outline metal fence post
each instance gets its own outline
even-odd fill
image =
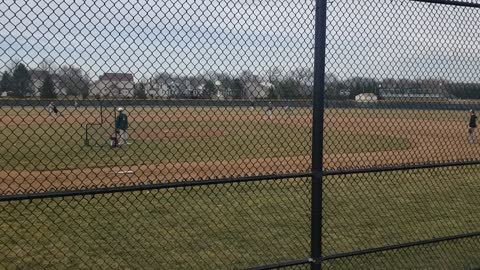
[[[101,99],[100,102],[100,122],[102,125],[104,121],[103,118],[103,103]]]
[[[325,68],[326,32],[327,0],[316,0],[315,37],[314,75],[313,108],[312,146],[312,171],[313,175],[312,179],[311,196],[311,257],[313,261],[311,268],[313,270],[317,270],[321,269],[322,265],[321,259],[322,255],[322,201],[323,183],[322,179],[323,175],[323,136],[324,114],[324,90]]]

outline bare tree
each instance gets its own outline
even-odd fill
[[[88,96],[89,91],[90,79],[89,77],[81,68],[73,66],[62,66],[59,72],[60,88],[64,89],[67,95],[80,96],[84,97]]]
[[[268,69],[266,73],[266,78],[265,78],[268,82],[273,83],[277,82],[282,79],[282,71],[280,68],[276,67],[272,67]]]
[[[38,68],[36,69],[47,71],[49,75],[50,74],[54,74],[56,70],[58,68],[54,63],[52,59],[48,58],[44,58],[38,65]]]
[[[310,68],[297,68],[291,72],[290,77],[293,81],[295,81],[299,88],[298,91],[297,89],[299,95],[307,97],[311,96],[313,92],[313,88],[314,74],[313,70]]]

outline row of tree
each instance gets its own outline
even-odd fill
[[[58,69],[54,69],[48,66],[40,69],[30,70],[22,63],[16,63],[14,67],[9,71],[4,72],[0,81],[0,93],[5,92],[10,96],[21,98],[37,95],[36,91],[38,90],[40,98],[57,98],[58,94],[73,96],[80,96],[85,97],[89,96],[90,79],[86,73],[80,68],[73,66],[63,66]],[[39,89],[35,89],[34,81],[32,78],[36,73],[36,79],[41,80],[41,85]]]
[[[28,96],[33,94],[32,84],[30,74],[26,66],[22,64],[18,64],[13,71],[13,75],[6,71],[4,72],[0,81],[0,92],[6,92],[15,97],[23,97]]]
[[[309,69],[298,69],[285,73],[278,69],[272,69],[263,77],[248,71],[244,71],[234,75],[222,73],[210,73],[194,76],[176,76],[165,72],[153,75],[150,79],[143,79],[136,85],[134,95],[138,98],[142,98],[148,96],[145,92],[160,85],[166,87],[165,91],[169,91],[169,97],[178,98],[190,98],[194,97],[207,99],[214,98],[219,94],[223,95],[226,99],[250,99],[257,98],[280,99],[286,99],[307,98],[311,96],[313,88],[313,72]]]
[[[287,99],[310,98],[313,91],[313,70],[304,68],[298,68],[292,71],[286,72],[278,68],[272,68],[263,77],[247,71],[242,72],[235,76],[229,74],[213,72],[201,75],[180,77],[163,72],[155,75],[148,79],[144,79],[135,85],[134,96],[141,99],[148,98],[148,92],[155,83],[162,83],[173,89],[171,97],[178,98],[189,98],[193,97],[209,99],[214,97],[220,92],[226,94],[226,98],[237,99],[253,98],[258,97],[272,99]],[[402,78],[391,78],[379,79],[364,77],[354,77],[341,80],[332,74],[326,74],[325,81],[325,93],[327,99],[352,99],[360,93],[373,93],[381,97],[384,93],[405,94],[433,94],[464,99],[480,99],[480,83],[461,83],[438,79],[428,79],[414,80]],[[90,77],[80,68],[73,66],[63,66],[56,69],[51,63],[40,65],[36,70],[30,70],[22,63],[17,63],[9,70],[4,72],[0,81],[0,92],[6,92],[11,96],[18,98],[38,95],[42,98],[55,98],[60,94],[70,96],[81,96],[85,98],[89,95],[89,89],[92,85]],[[32,78],[35,72],[43,74],[40,88],[38,86],[38,75],[36,89]],[[263,93],[267,90],[267,94],[256,96],[256,90]]]
[[[474,99],[480,99],[480,83],[470,83],[454,82],[442,79],[423,79],[391,78],[379,79],[364,77],[354,77],[342,80],[331,74],[326,74],[325,85],[325,90],[326,98],[331,99],[354,99],[355,96],[361,93],[373,93],[379,96],[391,94],[411,95],[436,95],[445,98]]]

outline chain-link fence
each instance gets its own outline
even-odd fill
[[[428,268],[467,269],[480,267],[480,233],[478,211],[480,149],[476,130],[480,93],[477,27],[480,21],[480,1],[347,0],[321,1],[138,1],[0,1],[0,268],[13,269],[380,269]]]
[[[477,198],[480,191],[478,164],[480,150],[476,136],[478,100],[480,91],[477,35],[480,1],[381,1],[329,1],[328,8],[326,43],[325,86],[326,105],[324,121],[322,241],[321,255],[326,269],[471,269],[479,267],[480,231],[477,204]]]

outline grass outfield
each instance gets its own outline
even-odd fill
[[[140,268],[171,269],[222,269],[241,268],[285,260],[303,258],[309,255],[310,197],[309,178],[285,180],[102,195],[0,203],[0,269],[92,269],[109,268],[132,269]],[[287,123],[234,119],[238,116],[265,116],[261,109],[250,111],[245,108],[221,108],[214,113],[208,108],[139,108],[129,112],[132,117],[131,135],[137,137],[136,130],[197,128],[201,130],[226,131],[220,136],[136,139],[133,145],[114,151],[107,146],[87,147],[83,145],[84,126],[79,123],[39,123],[35,121],[18,125],[3,123],[0,139],[14,144],[0,146],[0,166],[6,170],[16,169],[43,170],[145,163],[163,161],[187,161],[211,159],[236,159],[244,157],[264,157],[308,155],[310,150],[310,126],[297,124],[311,116],[308,109],[295,109],[291,116],[279,112],[276,117],[294,120]],[[329,254],[480,230],[478,196],[480,189],[478,182],[480,166],[412,171],[325,177],[323,253]],[[424,247],[340,260],[326,264],[327,269],[383,269],[388,268],[417,269],[467,269],[480,266],[480,239],[471,239]],[[356,153],[408,149],[411,143],[400,135],[383,135],[342,131],[327,127],[325,153]],[[373,110],[335,110],[326,110],[326,119],[340,115],[370,119],[381,117],[436,121],[466,121],[466,112],[440,111]],[[18,115],[26,119],[45,112],[38,109],[0,109],[8,117]],[[143,117],[165,115],[167,120],[141,121],[141,111],[146,113]],[[76,117],[97,112],[92,108],[70,112]],[[233,120],[204,121],[219,116],[230,115]],[[184,115],[195,115],[195,120]]]
[[[0,268],[11,269],[131,268],[182,269],[223,269],[240,268],[278,261],[307,257],[309,248],[309,222],[310,192],[308,178],[238,184],[80,197],[1,203],[0,241],[4,248],[0,249]],[[328,254],[473,231],[479,231],[478,174],[480,167],[465,167],[347,176],[326,177],[324,201],[324,253]],[[420,248],[340,260],[326,264],[333,269],[385,269],[385,264],[391,268],[414,269],[465,269],[480,265],[480,239],[470,239]]]
[[[232,160],[244,158],[273,157],[308,155],[310,151],[311,129],[308,124],[302,125],[295,124],[295,114],[300,121],[309,116],[306,109],[297,109],[292,116],[282,112],[277,115],[277,120],[290,121],[287,123],[277,123],[266,120],[255,121],[239,119],[243,117],[265,117],[264,111],[260,110],[251,111],[246,108],[229,110],[222,108],[212,111],[208,108],[200,109],[196,108],[176,109],[165,108],[157,110],[149,108],[132,111],[131,123],[129,131],[133,144],[114,151],[107,145],[112,129],[110,124],[89,126],[88,131],[90,140],[94,139],[93,147],[85,146],[85,125],[75,121],[76,117],[92,113],[92,108],[85,108],[84,112],[72,112],[71,117],[74,122],[44,122],[46,115],[42,115],[35,121],[43,121],[16,125],[7,125],[0,133],[0,141],[10,142],[0,147],[0,168],[7,170],[47,170],[80,168],[96,166],[147,164],[155,162],[180,162],[212,160]],[[325,149],[325,153],[357,153],[407,149],[410,145],[408,140],[399,136],[395,136],[327,130],[325,135],[329,145]],[[185,118],[177,121],[162,120],[152,121],[142,121],[141,113],[145,113],[149,116],[166,115],[171,114],[172,117],[184,114]],[[181,136],[163,138],[161,134],[156,137],[151,135],[163,129],[176,129]],[[40,109],[36,108],[27,113],[23,110],[8,111],[8,114],[18,113],[22,118],[41,113]],[[240,120],[207,121],[209,116],[224,115]],[[189,129],[196,129],[204,133],[204,137],[198,136]],[[186,118],[192,115],[199,119],[193,121]],[[64,121],[60,117],[58,121]]]

